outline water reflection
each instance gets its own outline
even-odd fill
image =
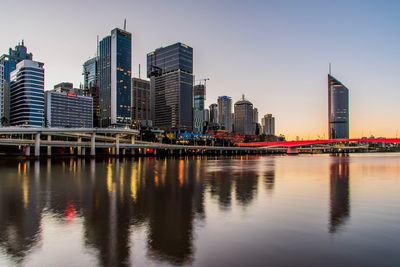
[[[310,194],[308,172],[296,165],[282,165],[297,160],[293,158],[252,157],[205,160],[200,158],[180,159],[158,159],[146,158],[134,160],[127,159],[87,160],[48,160],[43,162],[25,161],[0,164],[2,175],[0,179],[0,257],[3,250],[13,263],[21,263],[40,248],[46,240],[45,229],[49,227],[49,217],[62,229],[72,225],[81,227],[82,251],[78,258],[93,255],[100,266],[133,265],[139,256],[134,254],[135,247],[140,247],[146,260],[162,265],[170,264],[179,265],[196,263],[198,225],[203,228],[213,216],[215,221],[235,213],[239,214],[236,220],[226,221],[239,229],[236,238],[250,236],[260,244],[248,254],[267,246],[271,236],[275,236],[273,228],[287,232],[296,227],[295,218],[299,218],[303,228],[306,224],[307,216],[298,215],[302,207],[299,199],[314,201],[314,191]],[[350,157],[330,157],[328,165],[322,164],[324,181],[323,185],[326,189],[326,176],[330,177],[330,205],[325,204],[319,213],[324,219],[324,234],[335,234],[343,228],[350,215],[350,190],[349,185]],[[240,224],[247,216],[255,216],[252,227]],[[283,244],[291,243],[300,229],[282,239]],[[258,206],[257,213],[240,213],[253,206]],[[139,229],[144,229],[144,240],[135,238],[139,233]],[[295,185],[303,186],[304,194]],[[310,225],[318,221],[310,218]],[[57,233],[50,237],[57,241]],[[224,215],[216,219],[215,213]],[[329,219],[324,215],[329,209]],[[275,239],[270,247],[273,251]],[[289,181],[286,177],[296,177]],[[325,231],[328,223],[330,231]],[[294,218],[286,222],[287,217]],[[280,201],[272,201],[280,197]]]
[[[350,158],[345,156],[341,156],[337,157],[333,157],[331,160],[330,171],[330,218],[329,233],[335,233],[342,229],[345,223],[348,219],[350,215],[350,200],[349,171],[349,162]]]

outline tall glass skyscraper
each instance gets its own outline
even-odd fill
[[[345,139],[349,138],[349,90],[342,83],[332,76],[333,75],[328,74],[328,104],[329,138],[332,139]]]
[[[22,39],[22,43],[18,43],[15,49],[9,48],[9,54],[3,54],[0,58],[0,65],[2,69],[2,75],[3,79],[0,82],[0,99],[1,105],[0,103],[1,109],[0,107],[1,118],[5,117],[9,122],[10,116],[10,76],[11,72],[15,70],[17,63],[23,60],[32,60],[33,56],[32,53],[28,53],[27,49],[24,45],[24,41]]]
[[[21,126],[42,127],[44,123],[44,72],[43,63],[30,60],[23,60],[17,64],[16,68],[10,75],[10,125]]]
[[[232,101],[231,97],[225,96],[219,96],[217,102],[218,112],[218,122],[220,126],[220,128],[227,131],[228,132],[232,132],[232,126],[233,122],[232,117]]]
[[[147,55],[147,77],[150,78],[151,94],[151,106],[153,122],[154,126],[159,127],[164,130],[177,131],[192,131],[193,125],[193,91],[193,49],[185,44],[180,43],[176,43],[166,47],[159,48]]]
[[[237,133],[244,135],[253,135],[255,134],[255,130],[253,126],[254,112],[253,108],[253,104],[244,98],[244,94],[242,98],[242,99],[236,102],[234,106],[234,132]]]
[[[86,96],[91,96],[93,99],[93,127],[100,127],[100,120],[99,122],[100,114],[99,98],[98,73],[98,57],[93,57],[85,62],[83,65],[83,71],[84,81],[83,94]]]
[[[3,119],[4,115],[4,65],[0,60],[0,119],[4,120]],[[3,120],[2,123],[1,122],[0,127],[3,126]]]
[[[215,103],[214,103],[209,106],[209,122],[212,123],[217,124],[218,122],[218,105]]]
[[[202,133],[203,131],[203,125],[205,120],[204,113],[205,100],[206,90],[205,85],[201,84],[194,86],[193,91],[194,97],[193,118],[193,131],[196,133]]]
[[[99,96],[100,118],[100,127],[119,126],[131,126],[131,37],[131,33],[117,28],[111,31],[111,35],[104,38],[99,42]]]

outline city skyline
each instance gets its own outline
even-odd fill
[[[25,9],[3,5],[9,12],[0,20],[1,24],[9,27],[7,34],[0,36],[0,50],[4,53],[23,39],[30,52],[35,55],[35,59],[45,63],[46,79],[45,90],[62,81],[70,81],[77,85],[83,81],[81,64],[96,53],[96,36],[104,36],[114,27],[123,28],[123,19],[127,18],[127,30],[132,33],[132,77],[138,77],[138,64],[145,66],[147,53],[159,47],[178,42],[186,43],[194,49],[194,72],[197,80],[208,76],[206,107],[215,102],[218,96],[229,95],[235,103],[244,92],[262,115],[272,113],[277,119],[276,134],[283,133],[291,140],[298,136],[305,139],[328,137],[327,128],[327,100],[326,77],[329,61],[333,64],[332,74],[350,88],[350,137],[373,136],[395,137],[398,130],[396,123],[400,110],[396,100],[400,95],[396,81],[398,69],[399,54],[396,49],[399,43],[398,12],[400,7],[399,3],[387,1],[387,5],[379,5],[372,2],[337,2],[334,6],[324,3],[310,1],[300,4],[293,2],[289,5],[271,1],[265,3],[254,1],[252,5],[235,1],[227,5],[222,2],[201,4],[173,1],[169,3],[136,3],[121,2],[110,5],[83,3],[77,5],[82,13],[90,9],[94,11],[90,21],[75,17],[67,23],[55,19],[61,15],[54,10],[61,10],[67,14],[74,14],[75,5],[62,3],[50,4],[40,0],[38,3],[27,3]],[[204,10],[207,20],[200,23],[190,20],[186,10]],[[143,19],[142,13],[155,5],[161,7],[154,10],[156,19],[151,21]],[[171,26],[160,30],[156,26],[161,18]],[[176,17],[177,12],[189,22],[183,28]],[[7,24],[11,17],[17,14],[25,19]],[[222,21],[217,18],[225,9],[227,14]],[[106,11],[112,14],[106,22],[103,17]],[[326,12],[336,13],[332,18],[326,17]],[[88,24],[83,27],[73,27],[84,22]],[[56,51],[61,52],[62,57],[53,56]],[[42,28],[32,32],[31,28]],[[124,3],[127,7],[121,11]],[[164,8],[169,12],[160,12]]]

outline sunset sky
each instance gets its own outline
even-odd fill
[[[23,2],[3,1],[0,19],[0,54],[5,53],[23,39],[30,52],[34,53],[34,60],[45,62],[46,76],[46,89],[50,89],[58,82],[69,81],[78,86],[82,80],[82,63],[96,53],[96,36],[104,37],[115,27],[123,28],[123,20],[127,18],[127,29],[133,35],[133,76],[138,77],[138,65],[141,64],[142,79],[145,77],[146,54],[156,48],[178,42],[182,42],[194,48],[194,73],[197,79],[208,77],[207,90],[207,106],[215,101],[219,95],[230,95],[237,102],[243,93],[259,110],[259,120],[265,113],[272,113],[276,118],[277,134],[282,133],[292,140],[297,136],[307,139],[327,136],[327,82],[328,64],[332,62],[332,74],[350,89],[350,124],[351,138],[371,135],[391,137],[400,136],[400,18],[400,1],[295,1],[245,1],[225,0],[214,1],[75,1],[36,0]]]

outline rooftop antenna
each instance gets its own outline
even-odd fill
[[[126,31],[126,17],[124,20],[124,31]]]
[[[139,79],[141,79],[141,75],[140,64],[139,65]]]
[[[331,63],[329,63],[329,75],[331,75]]]

